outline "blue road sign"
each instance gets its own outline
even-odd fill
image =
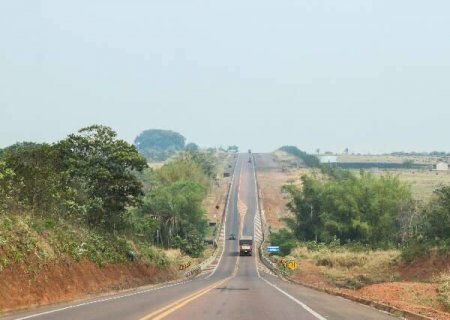
[[[276,253],[280,252],[280,247],[278,246],[268,246],[267,248],[267,252],[270,253]]]

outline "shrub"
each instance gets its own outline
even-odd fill
[[[178,236],[175,239],[175,247],[179,248],[182,252],[192,257],[196,258],[200,256],[204,249],[204,242],[201,236],[195,235],[190,235],[185,239],[184,239]]]
[[[418,237],[410,240],[406,245],[402,247],[401,256],[402,260],[408,263],[412,262],[414,259],[419,258],[424,258],[428,256],[429,256],[431,247],[429,243],[427,243],[422,237]]]
[[[278,245],[280,248],[280,253],[278,253],[282,256],[286,256],[290,254],[292,250],[293,249],[297,246],[297,242],[294,235],[289,231],[287,229],[283,228],[276,232],[271,233],[270,238],[272,246],[273,245]]]
[[[440,302],[444,305],[447,310],[450,310],[450,271],[446,271],[448,272],[443,273],[438,276],[436,280],[438,283],[438,298]]]

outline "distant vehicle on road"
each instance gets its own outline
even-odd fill
[[[239,241],[239,252],[241,256],[246,255],[252,256],[253,242],[253,237],[251,236],[242,236]]]
[[[230,234],[228,239],[231,240],[236,240],[236,237],[234,233],[232,233]]]

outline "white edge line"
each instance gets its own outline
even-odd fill
[[[272,287],[278,291],[283,294],[296,303],[315,317],[320,320],[327,320],[327,319],[316,312],[308,306],[288,293],[281,289],[277,286],[264,278],[261,276],[259,271],[257,262],[256,253],[255,256],[255,264],[258,277]],[[254,176],[255,186],[255,191],[258,198],[258,190],[256,182],[256,168],[253,161]],[[259,202],[257,199],[257,209],[259,209]],[[260,211],[257,211],[257,214],[260,214]],[[256,217],[255,215],[255,219],[256,221]]]
[[[290,299],[295,302],[315,317],[320,320],[327,320],[327,319],[316,312],[305,304],[288,293],[281,289],[264,278],[262,277],[259,278],[261,279],[281,293],[288,297]]]
[[[190,282],[191,280],[186,280],[188,281],[183,281],[160,287],[148,289],[123,295],[91,301],[86,302],[74,305],[72,305],[61,308],[51,310],[22,317],[16,318],[16,320],[23,320],[41,316],[58,312],[70,309],[72,309],[93,304],[105,302],[124,298],[128,297],[142,294],[162,289],[171,287],[176,286]]]

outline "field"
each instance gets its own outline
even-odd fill
[[[433,191],[441,185],[450,184],[450,171],[443,171],[415,170],[385,170],[381,171],[372,171],[378,175],[388,174],[398,175],[401,180],[411,185],[412,194],[415,199],[424,201],[429,200],[433,193]]]
[[[357,162],[362,163],[366,162],[377,163],[397,163],[401,164],[405,161],[412,161],[416,164],[424,164],[431,165],[436,163],[441,160],[441,157],[423,156],[403,156],[381,155],[347,155],[338,155],[338,161],[346,163],[347,162]]]
[[[439,171],[411,169],[389,170],[374,169],[369,171],[376,175],[390,174],[399,176],[401,180],[411,185],[411,189],[414,199],[426,201],[430,199],[435,189],[442,185],[450,184],[450,171]],[[261,174],[261,179],[273,179],[274,185],[269,187],[275,189],[285,184],[281,181],[299,181],[299,176],[312,172],[312,170],[307,168],[302,168],[301,162],[294,157],[283,152],[277,151],[271,155],[273,163],[270,168],[270,177],[268,177],[267,170],[262,167]],[[404,156],[406,157],[383,155],[339,155],[338,157],[340,162],[350,162],[361,163],[368,162],[373,163],[377,162],[384,163],[402,163],[407,160],[412,160],[417,164],[425,164],[432,165],[442,158],[437,157],[421,156]],[[276,201],[271,201],[271,207],[277,207]],[[282,208],[276,208],[277,212],[282,212]],[[360,170],[351,170],[356,174]],[[268,156],[264,156],[266,164]],[[271,193],[276,190],[271,190]]]

